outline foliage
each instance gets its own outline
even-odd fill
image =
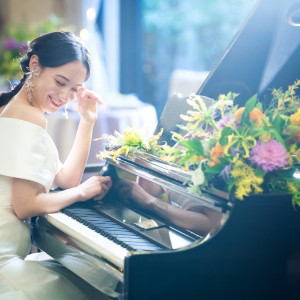
[[[297,171],[297,166],[300,162],[300,101],[295,91],[300,85],[299,79],[284,92],[280,89],[273,89],[273,98],[267,108],[263,111],[263,106],[255,96],[248,100],[245,107],[238,108],[233,105],[234,94],[223,95],[210,107],[206,107],[200,96],[192,95],[188,102],[194,109],[182,117],[187,123],[184,127],[188,133],[187,137],[174,133],[174,138],[179,146],[175,149],[164,147],[163,154],[168,161],[177,163],[193,174],[195,172],[203,179],[202,183],[194,182],[194,189],[200,190],[203,186],[209,186],[221,180],[227,191],[233,193],[237,199],[241,200],[246,196],[263,192],[288,193],[293,195],[293,205],[300,205],[300,180],[293,176]],[[211,113],[217,111],[219,116],[218,120],[208,117]],[[197,138],[199,144],[195,147]],[[203,121],[202,125],[199,121]]]
[[[173,138],[176,142],[175,146],[171,147],[165,144],[159,145],[158,140],[160,135],[151,138],[151,143],[146,139],[139,136],[132,130],[127,130],[124,135],[117,135],[113,137],[106,136],[106,139],[113,139],[113,149],[98,156],[102,158],[112,155],[115,160],[121,153],[127,155],[137,149],[159,155],[161,159],[178,165],[191,174],[191,192],[201,193],[202,188],[220,187],[240,200],[252,194],[265,193],[283,193],[292,195],[293,206],[300,205],[300,170],[296,168],[300,165],[300,101],[295,91],[300,85],[299,79],[284,92],[280,89],[273,89],[273,97],[266,109],[258,100],[256,95],[249,99],[244,107],[239,108],[234,104],[234,100],[237,95],[232,93],[222,95],[208,108],[199,95],[191,95],[187,101],[192,108],[187,114],[180,117],[186,122],[182,125],[178,125],[187,132],[186,136],[173,132]]]
[[[3,30],[1,37],[0,44],[0,76],[2,76],[7,80],[21,79],[22,73],[19,63],[19,59],[27,52],[28,48],[28,42],[42,34],[62,29],[62,20],[54,15],[50,15],[48,19],[45,21],[37,23],[28,23],[10,24],[6,26]]]

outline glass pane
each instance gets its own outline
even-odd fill
[[[142,0],[142,51],[143,89],[142,99],[155,105],[159,117],[171,90],[171,79],[172,75],[182,77],[191,84],[191,92],[197,92],[202,82],[206,75],[213,67],[222,56],[233,38],[255,4],[256,0],[230,0],[226,1],[222,0],[188,0],[184,1],[178,0],[164,0],[158,1]],[[180,76],[174,70],[188,70],[192,72],[181,72]],[[184,91],[189,92],[187,84],[184,85]],[[176,87],[180,90],[178,82]],[[196,79],[196,83],[192,84]]]

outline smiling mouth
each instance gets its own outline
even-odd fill
[[[52,96],[49,96],[50,101],[52,104],[53,105],[57,108],[63,106],[64,104],[65,103],[59,100],[54,99]]]

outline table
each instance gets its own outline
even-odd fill
[[[94,126],[93,135],[93,139],[99,138],[104,134],[112,134],[116,131],[123,133],[126,128],[130,127],[141,128],[145,129],[145,135],[152,135],[157,124],[157,115],[154,106],[142,102],[134,107],[120,108],[108,108],[104,109],[100,107],[98,118]],[[47,131],[52,138],[57,147],[61,161],[64,162],[73,144],[75,137],[79,121],[79,115],[74,109],[70,109],[68,113],[68,119],[63,114],[64,111],[60,111],[55,114],[47,116],[48,122],[47,127]],[[99,159],[95,156],[98,152],[103,150],[106,143],[103,139],[99,141],[92,141],[90,153],[88,159],[88,164],[100,163]]]

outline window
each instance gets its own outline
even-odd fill
[[[173,72],[178,69],[188,70],[200,72],[205,71],[210,71],[220,58],[255,4],[256,0],[200,0],[162,0],[158,1],[146,0],[121,0],[119,2],[120,20],[120,93],[135,93],[142,101],[151,103],[155,106],[159,117],[168,97],[170,79]]]

